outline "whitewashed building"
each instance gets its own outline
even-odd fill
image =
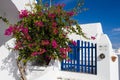
[[[91,38],[91,36],[95,37],[95,39],[89,39],[91,40],[84,39],[84,38],[77,35],[73,34],[70,35],[69,38],[75,40],[81,40],[90,42],[97,43],[97,75],[93,75],[84,73],[77,73],[71,72],[61,71],[60,67],[60,63],[57,61],[52,66],[48,66],[46,69],[45,67],[41,68],[45,71],[34,71],[34,69],[31,73],[29,69],[28,72],[27,76],[28,80],[119,80],[118,65],[118,57],[112,49],[112,45],[108,36],[106,35],[108,34],[104,34],[102,30],[102,26],[101,23],[91,23],[89,24],[82,24],[81,26],[84,32],[88,38]],[[12,37],[5,37],[4,35],[4,31],[7,27],[7,26],[1,19],[0,21],[0,80],[19,80],[19,72],[16,63],[15,59],[16,57],[15,53],[13,53],[9,50],[7,49],[7,45],[13,46],[13,40],[15,40],[10,38]],[[18,14],[20,10],[27,8],[29,9],[29,7],[26,7],[25,4],[28,3],[32,3],[33,0],[0,0],[0,16],[6,17],[11,22],[9,23],[14,23],[19,20],[18,18]],[[100,58],[101,53],[102,54],[104,54],[105,58],[103,59]],[[111,58],[113,57],[116,57],[115,61]]]

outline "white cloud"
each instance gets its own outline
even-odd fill
[[[120,28],[114,28],[113,31],[118,32],[120,32]]]

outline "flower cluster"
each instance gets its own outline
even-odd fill
[[[68,45],[68,43],[73,43],[71,44],[76,45],[76,43],[68,38],[68,34],[73,33],[75,33],[79,35],[83,35],[82,31],[80,27],[77,23],[77,22],[71,19],[75,14],[75,12],[73,11],[66,11],[62,8],[66,5],[62,4],[60,4],[53,6],[50,7],[42,5],[34,4],[35,7],[34,7],[32,11],[24,10],[21,11],[19,15],[20,21],[19,20],[16,24],[10,25],[8,29],[6,29],[5,34],[6,35],[8,36],[11,35],[16,39],[14,50],[18,50],[19,52],[19,60],[24,60],[25,63],[30,60],[37,60],[44,62],[49,62],[50,59],[54,59],[58,58],[59,59],[63,59],[67,58],[67,53],[71,51],[71,49]],[[75,28],[71,26],[76,25],[76,28]]]

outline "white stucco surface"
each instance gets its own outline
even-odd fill
[[[91,79],[94,80],[118,80],[118,58],[114,63],[111,59],[111,56],[115,55],[112,51],[112,45],[107,35],[102,33],[100,36],[100,38],[94,43],[97,43],[97,57],[98,55],[97,60],[97,75],[92,75],[88,74],[78,73],[69,72],[59,71],[59,69],[56,69],[54,64],[54,66],[50,66],[45,69],[45,71],[34,71],[34,70],[31,72],[28,71],[28,72],[27,76],[28,80],[48,80],[50,79],[55,80],[59,80],[59,78],[65,79],[69,79],[70,78],[72,80],[84,80],[82,79],[87,80]],[[16,39],[12,39],[10,40],[0,47],[0,74],[3,75],[0,79],[3,79],[5,75],[9,77],[5,77],[5,80],[17,80],[19,76],[18,69],[16,65],[15,57],[16,59],[16,53],[9,50],[7,48],[8,45],[12,47],[14,47],[14,40]],[[105,55],[105,59],[100,59],[99,55],[101,54],[102,53]]]
[[[8,50],[7,45],[6,43],[6,45],[2,45],[0,48],[0,80],[19,80],[19,74],[18,69],[16,63],[16,52],[12,52],[11,50]],[[12,43],[13,40],[10,40],[12,41],[7,42],[11,44],[11,48],[13,46]]]
[[[12,24],[16,23],[19,19],[19,11],[26,9],[30,10],[30,7],[29,6],[25,6],[25,4],[31,3],[31,5],[33,1],[34,3],[34,0],[0,0],[0,16],[1,16],[8,19],[10,24]],[[1,19],[0,21],[0,46],[10,39],[12,37],[8,37],[4,36],[5,29],[9,28],[8,27],[8,25],[6,25]]]
[[[89,40],[75,34],[73,34],[69,35],[69,38],[75,40],[82,40],[91,42],[96,43],[97,43],[97,75],[93,75],[80,73],[75,73],[59,71],[60,70],[56,68],[54,64],[54,66],[50,66],[46,68],[44,72],[39,73],[39,71],[28,72],[27,76],[28,80],[60,80],[59,78],[65,79],[76,80],[119,80],[118,77],[118,57],[112,51],[112,45],[109,38],[106,34],[103,33],[101,23],[91,23],[89,24],[82,24],[81,26],[83,31],[88,38],[91,38],[91,36],[95,37],[94,41],[93,39],[91,39]],[[0,20],[0,80],[19,80],[19,72],[16,63],[16,53],[18,52],[13,52],[7,48],[7,45],[14,47],[14,39],[11,39],[11,37],[8,37],[4,36],[4,32],[7,27],[7,25]],[[25,4],[33,1],[35,0],[0,0],[0,16],[6,17],[11,22],[9,23],[14,23],[19,20],[18,15],[19,11],[26,8]],[[115,62],[114,62],[111,60],[111,56],[116,56],[117,58]],[[104,59],[100,59],[99,55],[101,54],[102,52],[105,56],[105,58]],[[27,9],[30,9],[28,6]]]
[[[82,24],[79,26],[83,29],[82,30],[87,38],[90,38],[90,39],[87,39],[75,34],[74,33],[69,35],[69,38],[75,40],[82,40],[91,42],[96,43],[98,42],[100,38],[103,33],[101,23],[90,23],[88,24]],[[93,38],[92,40],[91,37],[95,37],[94,41]]]
[[[18,10],[20,11],[24,9],[26,9],[31,10],[30,6],[26,6],[26,4],[29,4],[27,3],[32,4],[33,2],[37,3],[36,2],[35,0],[21,0],[23,1],[19,0],[11,0],[15,5]]]

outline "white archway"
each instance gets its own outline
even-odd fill
[[[18,21],[18,12],[19,14],[18,10],[14,4],[11,0],[0,0],[0,16],[7,18],[11,24],[16,23],[14,22]],[[2,45],[12,37],[10,37],[4,36],[4,32],[7,27],[7,26],[1,19],[0,21],[0,47]]]
[[[13,39],[10,39],[13,37],[4,36],[4,32],[7,27],[8,29],[8,25],[6,25],[1,19],[0,21],[0,73],[1,77],[0,75],[0,80],[19,80],[19,73],[16,63],[16,59],[15,59],[16,57],[15,52],[11,52],[11,50],[9,50],[6,46],[6,44],[12,45]],[[18,18],[19,12],[19,11],[25,8],[25,3],[27,3],[30,1],[28,0],[0,0],[0,16],[1,16],[8,19],[11,24],[17,23],[16,22],[20,19]]]

